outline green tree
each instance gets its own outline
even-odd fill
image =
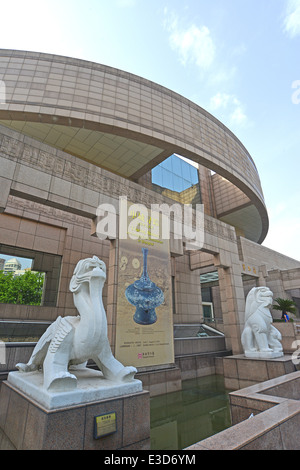
[[[295,302],[289,299],[277,298],[273,300],[278,303],[272,306],[273,309],[282,312],[282,319],[284,314],[285,313],[289,313],[296,314],[297,312],[296,306]]]
[[[43,291],[44,278],[44,274],[28,271],[22,275],[16,276],[12,273],[5,273],[0,270],[0,303],[20,304],[27,305],[40,305]]]

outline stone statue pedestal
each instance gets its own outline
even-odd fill
[[[77,386],[74,390],[65,392],[50,392],[43,387],[43,373],[36,371],[27,373],[17,372],[10,372],[7,379],[8,383],[12,385],[33,399],[48,410],[57,409],[64,407],[101,400],[112,398],[116,398],[125,395],[137,393],[142,391],[142,384],[140,380],[133,380],[127,383],[115,383],[109,380],[105,379],[100,371],[87,368],[79,370],[73,370],[71,374],[75,375],[78,381]]]
[[[248,351],[244,353],[246,358],[259,359],[270,359],[277,358],[285,356],[284,355],[282,351],[276,352],[277,351],[263,352],[258,351],[252,352]]]
[[[43,381],[43,374],[38,372],[26,373],[14,372],[10,373],[7,381],[2,382],[0,390],[0,449],[13,448],[20,450],[110,450],[114,449],[127,450],[146,450],[150,448],[150,415],[149,392],[142,390],[142,384],[138,379],[128,383],[116,384],[104,379],[101,372],[90,369],[72,371],[78,380],[78,388],[71,392],[50,393],[42,387]],[[102,421],[97,427],[100,415]],[[106,435],[106,423],[108,426]]]
[[[249,358],[244,355],[236,355],[232,356],[227,356],[223,358],[224,377],[226,389],[237,390],[263,382],[284,375],[294,372],[296,369],[292,361],[292,357],[289,355],[285,355],[280,357],[264,358]]]

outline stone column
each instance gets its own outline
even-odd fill
[[[108,336],[111,347],[113,354],[115,354],[116,327],[117,307],[117,299],[118,277],[118,266],[119,246],[119,242],[116,238],[116,240],[111,240],[110,245],[109,256],[109,260],[107,272],[107,314]]]
[[[202,302],[200,278],[199,270],[190,271],[189,262],[189,254],[185,253],[183,256],[175,258],[174,257],[176,290],[176,298],[177,302],[176,309],[176,313],[173,318],[175,324],[185,323],[190,324],[199,324],[203,319]]]
[[[267,266],[265,265],[263,265],[259,267],[259,276],[257,284],[257,287],[265,287],[266,285],[266,279],[268,275],[267,268]]]
[[[226,255],[230,257],[225,264],[223,259],[222,252],[219,255],[215,257],[215,264],[218,269],[221,306],[224,325],[224,331],[226,338],[226,342],[227,348],[232,350],[233,355],[240,354],[243,352],[241,341],[241,335],[244,325],[245,299],[240,266],[238,257],[233,256],[234,254],[227,252]]]

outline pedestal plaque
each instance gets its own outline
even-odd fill
[[[115,432],[117,432],[116,419],[116,414],[117,413],[113,412],[111,413],[105,414],[98,416],[95,417],[94,426],[94,437],[95,439],[99,439]]]

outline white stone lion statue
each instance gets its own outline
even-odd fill
[[[125,367],[113,356],[107,336],[107,319],[102,300],[102,291],[106,276],[106,267],[104,262],[94,257],[79,261],[75,269],[70,282],[70,290],[73,294],[74,303],[79,313],[79,316],[58,317],[56,321],[50,326],[42,336],[35,347],[28,364],[17,363],[16,367],[23,372],[29,372],[43,368],[44,380],[44,387],[50,391],[65,391],[74,389],[77,385],[77,377],[68,371],[69,369],[84,368],[89,359],[94,360],[105,378],[117,383],[132,381],[137,370],[133,367]]]
[[[272,306],[273,294],[269,288],[265,287],[258,287],[252,289],[249,293],[246,300],[245,319],[245,326],[241,338],[244,351],[246,357],[270,358],[283,356],[283,351],[281,343],[282,338],[280,333],[272,324],[273,320],[270,311],[270,307]]]

